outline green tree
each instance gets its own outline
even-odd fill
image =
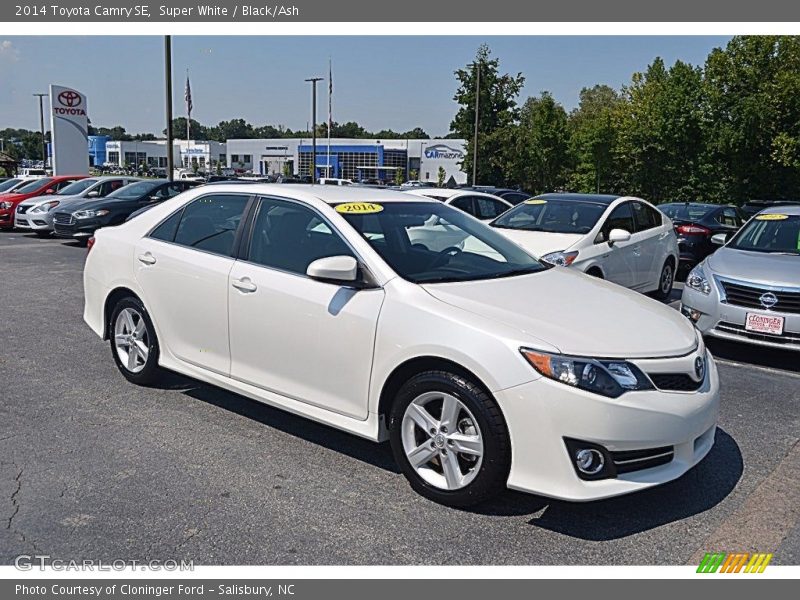
[[[195,140],[205,140],[209,139],[209,129],[192,118],[191,123],[191,138]],[[172,120],[172,133],[174,138],[183,139],[186,135],[186,117],[177,117]],[[166,129],[162,130],[162,134],[166,136]]]
[[[477,183],[493,185],[504,185],[506,178],[502,156],[505,149],[503,145],[507,140],[508,130],[516,123],[519,113],[517,98],[525,79],[520,72],[515,76],[499,73],[499,60],[492,57],[488,45],[484,44],[478,48],[474,62],[454,72],[459,84],[454,99],[460,106],[450,126],[451,131],[459,137],[467,140],[465,158],[461,164],[461,169],[472,176],[473,138],[475,122],[475,105],[478,71],[480,71],[478,145]]]
[[[562,106],[554,100],[550,92],[543,92],[540,97],[529,98],[524,104],[521,112],[519,125],[511,130],[505,147],[512,151],[503,153],[508,157],[505,161],[508,175],[525,189],[533,193],[538,193],[563,189],[566,183],[572,161],[570,150],[568,121],[566,112]]]
[[[395,185],[399,186],[400,185],[405,182],[404,173],[404,169],[400,168],[399,168],[395,171],[394,181]]]
[[[797,198],[800,194],[800,38],[793,36],[744,36],[733,38],[724,49],[714,49],[705,64],[705,88],[708,109],[709,151],[720,185],[717,191],[721,200],[746,200],[752,198]]]
[[[580,93],[579,106],[569,115],[569,127],[570,149],[575,161],[574,171],[570,174],[568,187],[572,190],[586,193],[591,192],[606,192],[617,191],[619,175],[616,171],[614,152],[617,142],[617,131],[615,127],[615,114],[620,108],[621,100],[617,91],[606,85],[596,85],[591,88],[583,88]]]
[[[446,175],[446,172],[443,166],[440,165],[437,172],[437,187],[441,188],[444,187]]]
[[[224,142],[230,139],[250,139],[256,137],[252,125],[243,119],[239,118],[226,121],[221,121],[214,127],[208,129],[208,139]]]

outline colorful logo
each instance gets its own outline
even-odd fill
[[[699,565],[696,572],[699,573],[763,573],[773,556],[773,553],[731,553],[717,552],[715,553],[706,553]]]

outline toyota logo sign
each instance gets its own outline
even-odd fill
[[[75,91],[69,90],[65,90],[58,95],[58,100],[63,106],[67,107],[72,108],[76,107],[80,105],[82,101],[81,95]]]

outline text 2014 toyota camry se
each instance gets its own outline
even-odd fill
[[[396,192],[348,187],[255,184],[248,186],[222,184],[188,191],[121,225],[99,229],[84,270],[86,323],[109,342],[114,361],[128,381],[152,385],[163,367],[375,441],[389,440],[398,464],[416,491],[438,502],[459,507],[477,503],[506,487],[558,498],[585,501],[628,493],[673,480],[698,463],[713,446],[719,399],[718,369],[690,322],[673,309],[631,291],[566,268],[544,265],[480,221],[441,203]],[[419,230],[443,223],[462,234],[464,242],[436,251],[426,248]]]

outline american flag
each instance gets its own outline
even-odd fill
[[[187,70],[187,74],[185,90],[185,100],[187,111],[189,118],[191,118],[192,109],[193,107],[191,94],[191,90],[188,72]]]

